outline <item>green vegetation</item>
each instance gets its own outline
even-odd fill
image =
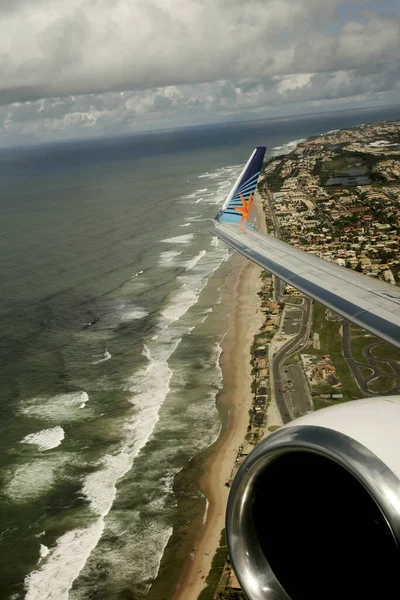
[[[319,410],[323,408],[329,407],[338,402],[339,401],[335,401],[324,399],[322,399],[317,397],[313,397],[312,400],[314,408],[314,410]]]
[[[283,178],[274,172],[275,173],[268,174],[266,177],[266,181],[269,191],[274,192],[280,191],[284,181],[284,178]]]
[[[228,589],[224,592],[220,591],[218,592],[216,598],[220,598],[223,600],[246,600],[246,597],[243,591]]]
[[[381,342],[379,346],[374,347],[371,352],[374,357],[386,360],[391,360],[400,361],[400,349],[398,349],[385,342]]]
[[[382,361],[383,362],[379,362],[378,364],[382,371],[390,376],[392,376],[395,374],[393,369],[391,365],[389,363]]]
[[[361,350],[373,343],[379,344],[371,350],[374,357],[388,360],[400,360],[400,350],[397,349],[382,341],[375,336],[356,326],[351,326],[351,350],[353,358],[357,361],[367,365],[367,360]],[[392,379],[395,374],[390,364],[383,360],[379,363],[379,367],[389,376],[388,379],[381,377],[377,380],[373,380],[369,386],[372,391],[379,392],[387,391],[393,386]],[[372,371],[368,366],[358,368],[364,377],[371,375]],[[358,337],[353,337],[355,331]]]
[[[391,388],[395,385],[396,381],[399,381],[391,377],[379,377],[374,379],[369,382],[368,386],[370,390],[376,393],[381,393],[383,394],[389,392]]]
[[[215,591],[220,581],[227,558],[227,551],[225,529],[223,529],[221,533],[220,545],[215,554],[212,561],[212,565],[209,573],[206,579],[207,587],[203,589],[198,598],[198,600],[213,600],[215,593]]]
[[[371,376],[373,372],[373,369],[369,367],[365,366],[360,366],[358,368],[361,374],[364,378]]]
[[[289,304],[301,304],[303,303],[303,299],[301,297],[297,297],[293,296],[292,297],[284,298],[284,303]]]
[[[295,354],[291,356],[284,362],[284,366],[288,365],[297,364],[301,363],[301,359],[300,354]]]
[[[341,390],[337,390],[332,388],[329,384],[322,382],[316,385],[312,385],[310,389],[311,389],[312,392],[320,394],[335,393],[342,393]]]
[[[342,337],[339,333],[341,323],[337,321],[326,321],[325,316],[326,308],[322,305],[318,303],[314,303],[313,318],[313,332],[319,334],[320,346],[320,350],[309,348],[308,353],[321,356],[325,354],[329,354],[338,376],[342,384],[342,389],[337,391],[343,394],[343,401],[357,399],[363,396],[343,355],[342,348]]]
[[[350,324],[350,331],[351,337],[358,335],[362,335],[363,334],[367,332],[362,328],[354,324]]]
[[[363,330],[359,330],[363,333],[356,337],[351,336],[351,350],[352,356],[355,360],[364,364],[367,364],[367,360],[363,354],[362,351],[364,348],[373,343],[381,341],[379,339],[371,334],[369,334]]]
[[[325,162],[323,168],[324,171],[329,172],[336,174],[340,174],[344,171],[354,166],[354,161],[352,161],[350,157],[346,157],[343,155],[330,161]]]

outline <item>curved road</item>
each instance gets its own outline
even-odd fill
[[[283,379],[283,374],[282,372],[283,364],[288,357],[298,352],[307,344],[311,329],[311,310],[312,300],[308,297],[303,297],[304,300],[302,305],[293,305],[293,307],[302,310],[302,322],[298,334],[276,352],[270,363],[271,378],[271,382],[278,408],[284,423],[291,421],[295,416],[299,416],[311,408],[308,386],[306,382],[301,397],[301,406],[289,406],[284,390],[287,384]],[[275,236],[280,240],[280,225],[274,209],[272,200],[267,185],[264,189],[268,203],[272,220],[274,224]],[[277,303],[280,302],[286,284],[273,275],[274,287],[274,298]],[[290,395],[292,399],[296,394],[296,390],[292,389]],[[302,390],[297,390],[301,394]]]
[[[272,358],[270,366],[273,383],[275,397],[283,422],[286,423],[292,420],[293,416],[291,408],[287,403],[284,391],[286,384],[283,379],[282,368],[283,364],[288,357],[298,352],[308,343],[311,327],[311,298],[305,297],[302,305],[292,305],[297,309],[302,309],[302,321],[300,327],[299,332],[282,347],[278,350]]]
[[[364,363],[357,361],[352,357],[351,350],[350,322],[343,322],[343,351],[344,357],[349,366],[358,385],[363,393],[367,395],[382,395],[382,392],[374,392],[369,389],[368,385],[374,378],[381,377],[396,379],[400,379],[400,365],[394,360],[377,358],[372,354],[372,350],[384,342],[375,342],[368,344],[362,349],[362,353],[367,362]],[[383,394],[395,394],[400,393],[400,381],[399,381]],[[393,371],[392,375],[382,369],[380,363],[385,363],[389,365]],[[366,367],[371,369],[372,373],[366,376],[360,371],[360,367]]]

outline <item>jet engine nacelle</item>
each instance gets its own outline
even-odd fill
[[[228,547],[235,572],[249,600],[339,600],[392,599],[400,596],[400,397],[387,396],[345,403],[304,416],[286,425],[262,441],[243,463],[233,483],[228,503],[226,526]]]

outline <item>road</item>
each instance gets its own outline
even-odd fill
[[[279,239],[281,238],[280,225],[274,209],[272,199],[269,191],[266,185],[265,188],[265,193],[268,203],[272,220],[274,225],[275,237]],[[284,282],[274,275],[273,276],[273,297],[275,302],[279,302],[279,298],[283,293],[286,285]]]
[[[310,394],[305,376],[300,365],[293,365],[296,369],[289,368],[289,365],[283,368],[283,364],[288,357],[299,352],[308,342],[311,329],[311,298],[304,298],[303,305],[296,305],[295,310],[286,308],[284,312],[288,315],[293,312],[294,319],[288,318],[286,323],[282,325],[282,332],[287,333],[287,329],[293,331],[295,326],[297,327],[297,334],[278,350],[272,358],[270,366],[276,402],[284,423],[288,422],[306,412],[312,410]],[[293,385],[288,386],[288,379]]]
[[[314,208],[318,213],[321,220],[321,221],[325,221],[325,222],[331,230],[331,232],[334,232],[334,227],[331,220],[328,215],[324,212],[322,208],[312,197],[305,188],[301,185],[299,185],[298,189],[302,191],[307,197],[309,201],[313,204]]]
[[[362,353],[365,359],[365,363],[357,361],[352,357],[351,348],[350,322],[343,322],[343,353],[347,363],[352,372],[355,379],[362,392],[366,395],[379,395],[383,393],[379,392],[374,392],[369,389],[368,384],[375,378],[380,377],[397,379],[397,382],[385,394],[396,394],[400,393],[400,366],[397,361],[388,359],[387,360],[376,358],[371,351],[384,342],[375,342],[367,345],[362,349]],[[393,375],[382,369],[381,364],[386,363],[393,372]],[[371,373],[367,375],[360,370],[360,367],[365,370],[366,366],[370,369]]]
[[[293,308],[286,307],[283,317],[287,316],[287,320],[282,325],[282,332],[295,336],[279,349],[271,360],[270,369],[272,384],[277,405],[284,423],[304,414],[312,409],[311,397],[305,375],[300,365],[291,365],[283,368],[283,363],[292,355],[300,351],[308,342],[311,329],[311,312],[312,300],[304,296],[302,305],[293,305]],[[280,226],[268,188],[264,187],[275,231],[276,238],[281,238]],[[274,275],[274,301],[280,303],[286,284]]]

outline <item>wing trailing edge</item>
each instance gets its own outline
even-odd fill
[[[356,324],[400,349],[400,292],[399,288],[308,254],[268,235],[256,231],[241,220],[239,211],[239,219],[234,214],[235,220],[225,220],[224,216],[231,201],[236,195],[242,183],[241,177],[249,166],[249,161],[213,223],[211,233],[245,256],[265,269],[312,298],[321,303],[351,322]],[[257,182],[256,178],[254,190]]]

